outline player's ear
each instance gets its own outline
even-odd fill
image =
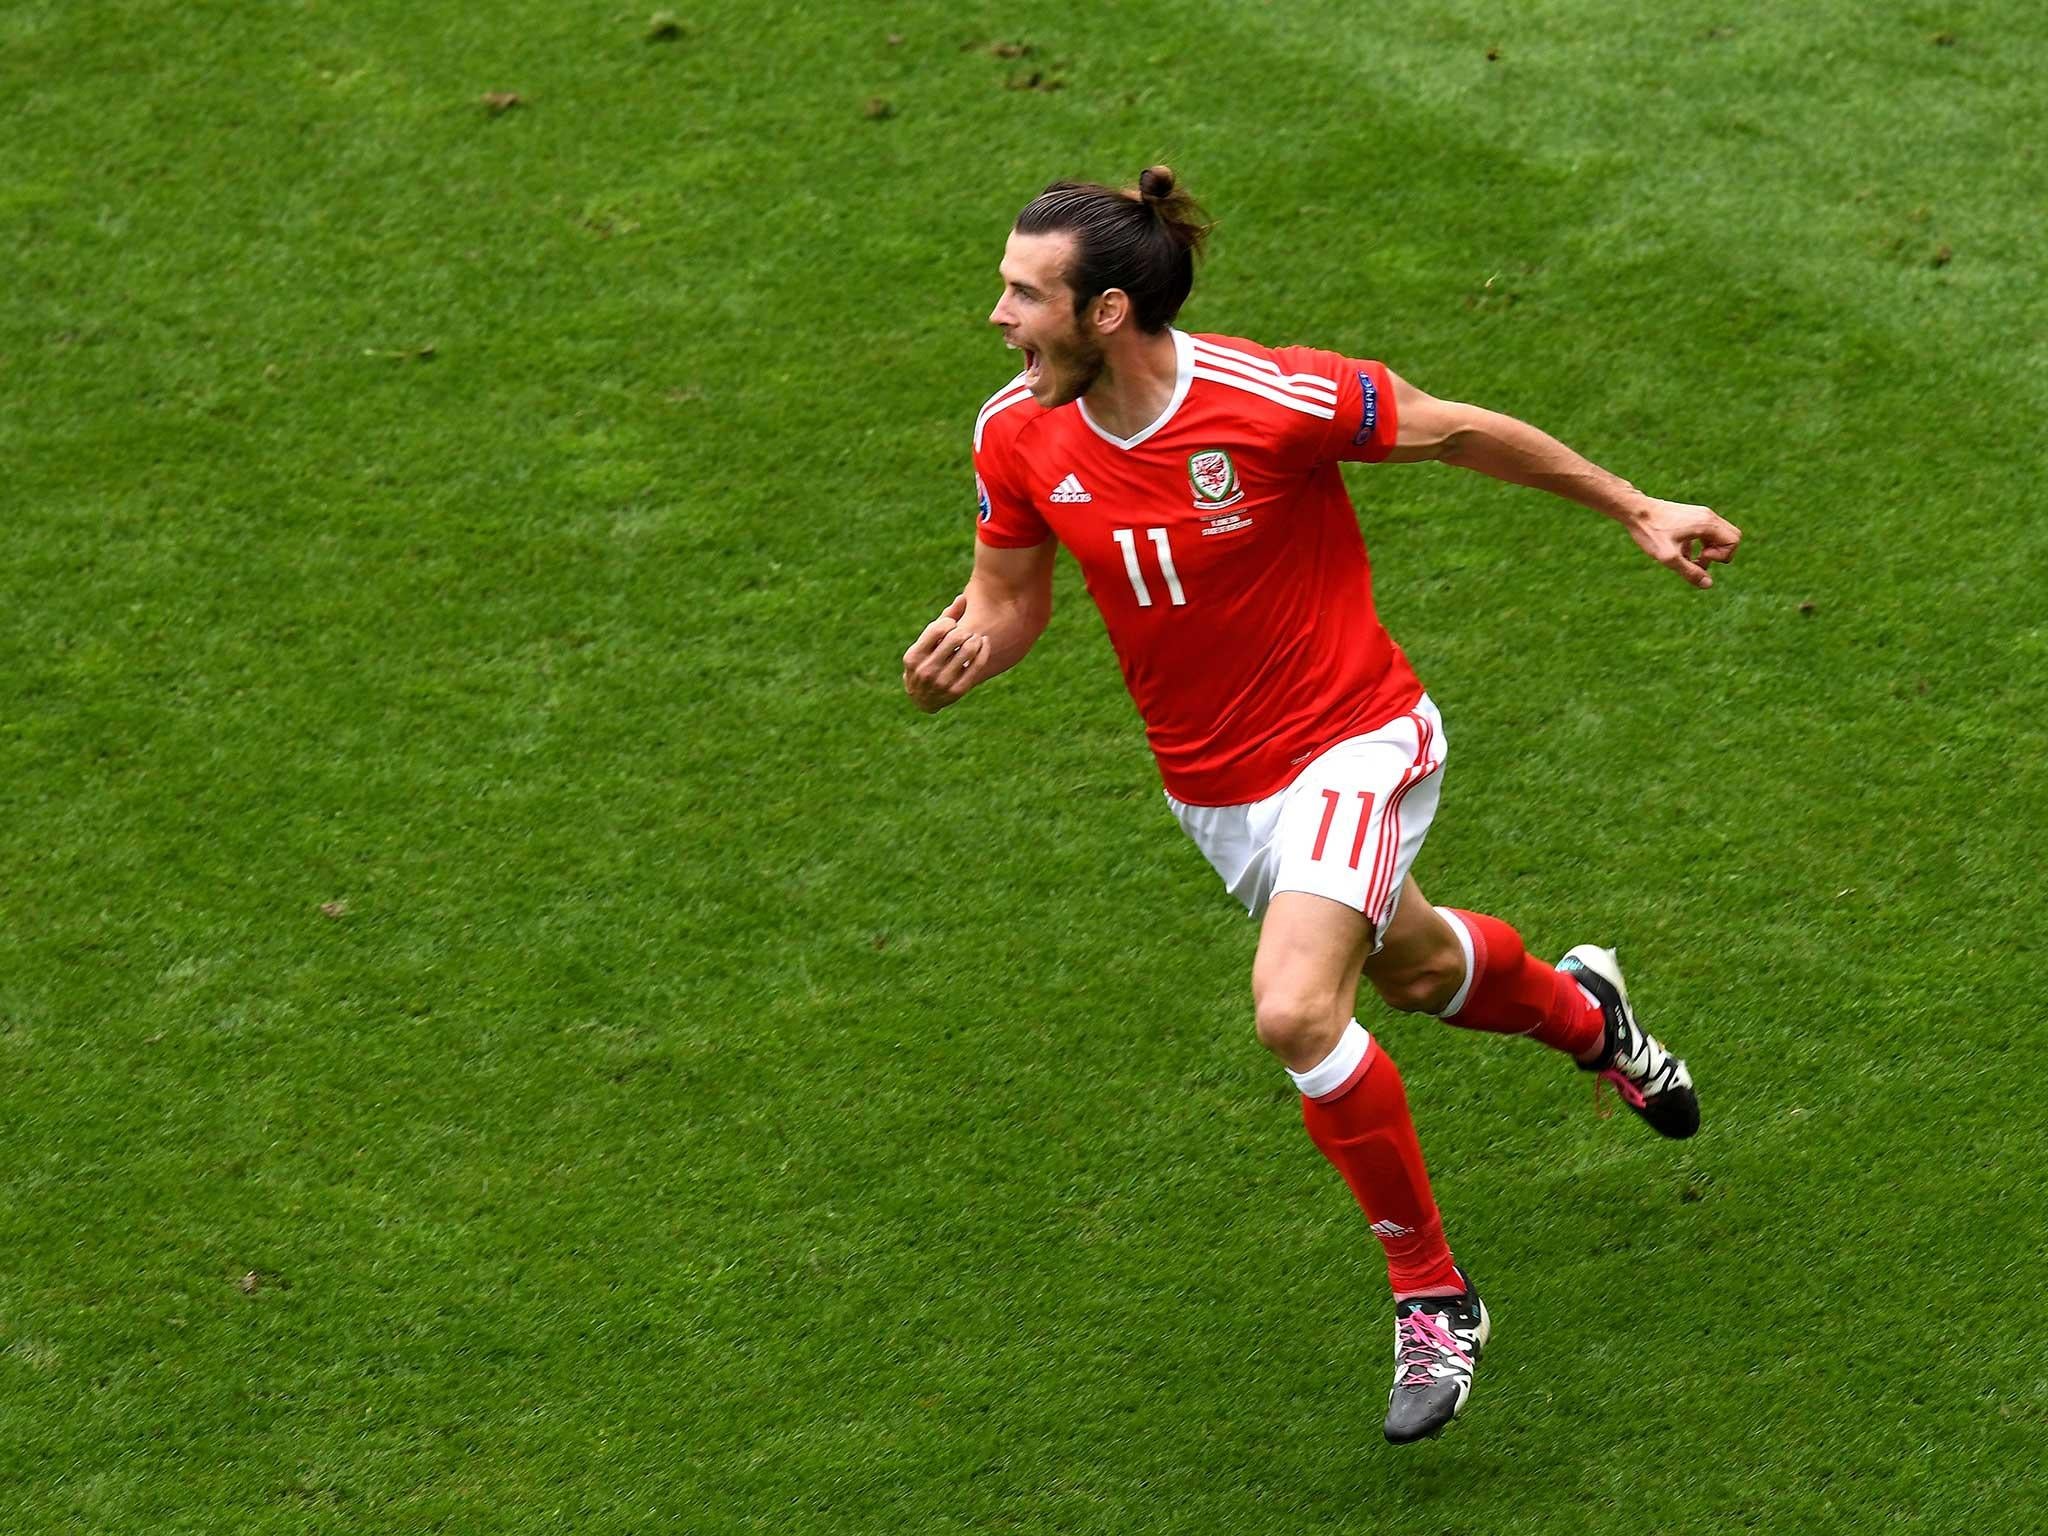
[[[1090,309],[1090,319],[1096,332],[1104,337],[1113,334],[1128,322],[1131,312],[1131,302],[1128,294],[1120,288],[1111,288],[1098,295]]]

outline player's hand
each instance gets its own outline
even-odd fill
[[[991,644],[987,636],[963,633],[959,625],[968,603],[964,592],[924,629],[903,657],[904,690],[922,711],[933,713],[956,701],[984,677]]]
[[[1714,585],[1706,564],[1730,562],[1742,537],[1741,530],[1706,507],[1647,498],[1644,510],[1625,524],[1634,540],[1650,558],[1676,572],[1701,590]]]

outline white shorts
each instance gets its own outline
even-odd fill
[[[1398,905],[1402,887],[1436,813],[1447,751],[1441,716],[1426,694],[1412,710],[1370,733],[1341,741],[1310,761],[1284,790],[1255,803],[1225,807],[1191,806],[1166,796],[1174,815],[1236,897],[1257,917],[1279,891],[1300,891],[1327,897],[1361,911],[1373,925],[1375,950]]]

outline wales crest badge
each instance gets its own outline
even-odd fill
[[[1243,499],[1244,493],[1234,464],[1228,452],[1222,449],[1207,449],[1188,455],[1188,475],[1194,495],[1193,505],[1199,510],[1212,511],[1229,506]]]

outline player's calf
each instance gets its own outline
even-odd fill
[[[1598,1051],[1602,1043],[1603,1017],[1597,1001],[1560,970],[1527,953],[1516,929],[1496,917],[1458,909],[1438,908],[1460,944],[1468,978],[1438,1012],[1445,1024],[1496,1034],[1520,1034],[1582,1060]]]

